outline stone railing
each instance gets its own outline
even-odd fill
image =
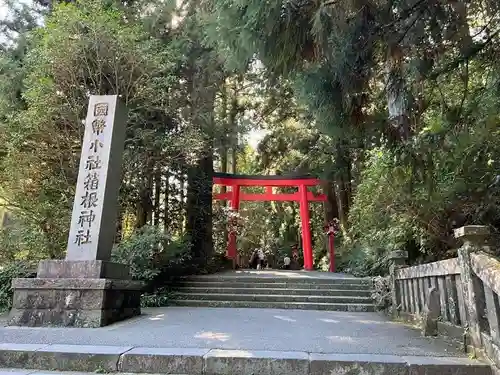
[[[420,319],[422,326],[425,335],[435,335],[444,330],[446,334],[460,332],[470,340],[466,343],[476,349],[482,349],[500,368],[500,262],[487,253],[489,249],[485,244],[489,233],[488,228],[483,226],[467,226],[455,230],[455,237],[463,239],[464,243],[458,251],[458,258],[411,267],[405,267],[406,252],[396,252],[392,254],[393,265],[391,269],[392,297],[393,311],[401,317]]]
[[[413,267],[399,269],[396,273],[396,289],[400,297],[398,301],[399,311],[417,315],[423,314],[426,305],[427,297],[430,288],[436,288],[439,295],[439,314],[441,321],[449,322],[455,325],[462,325],[466,324],[465,313],[465,305],[462,292],[462,285],[458,258],[443,261],[421,265]]]

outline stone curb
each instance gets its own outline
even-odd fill
[[[399,356],[356,354],[330,354],[299,352],[232,350],[189,348],[157,348],[106,346],[11,344],[0,344],[0,368],[34,369],[45,370],[95,372],[148,373],[196,375],[251,375],[255,374],[292,375],[314,375],[355,373],[383,375],[492,375],[492,368],[488,365],[468,358]]]

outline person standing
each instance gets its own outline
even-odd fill
[[[289,256],[285,256],[284,259],[284,269],[290,270],[290,266],[291,260]]]
[[[264,251],[262,249],[258,249],[258,258],[257,269],[259,269],[259,270],[263,268],[265,258]]]

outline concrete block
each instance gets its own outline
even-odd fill
[[[313,354],[310,354],[310,375],[339,374],[374,375],[408,375],[408,368],[405,361],[396,356],[382,355],[352,354]]]
[[[32,362],[33,357],[37,350],[41,349],[48,346],[43,344],[22,344],[4,343],[0,343],[0,368],[31,368],[27,365]]]
[[[307,353],[303,352],[260,351],[236,350],[212,350],[204,356],[205,362],[204,375],[248,375],[263,374],[282,375],[308,375],[309,371],[309,357]]]
[[[208,353],[210,349],[185,348],[134,348],[121,356],[118,365],[118,372],[143,373],[182,374],[191,375],[200,375],[203,371],[203,357]]]
[[[36,351],[31,357],[29,363],[24,365],[30,368],[49,370],[71,371],[94,372],[116,372],[118,360],[122,354],[132,349],[132,347],[110,346],[74,345],[50,345]]]
[[[404,358],[408,365],[409,375],[492,375],[492,370],[490,365],[475,360],[471,360],[467,358],[439,357],[404,357]]]

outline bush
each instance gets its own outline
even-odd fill
[[[150,293],[146,293],[141,296],[141,307],[162,307],[167,305],[172,293],[167,287],[161,287]]]
[[[170,235],[155,227],[145,226],[137,231],[127,239],[123,241],[113,249],[112,258],[115,262],[126,264],[130,266],[133,279],[144,281],[147,285],[148,289],[154,289],[156,285],[161,284],[160,279],[164,281],[165,277],[182,274],[186,268],[191,268],[191,258],[189,250],[189,241],[186,239],[172,239]]]
[[[12,305],[13,290],[12,289],[12,280],[16,278],[30,278],[36,276],[36,271],[34,266],[32,263],[17,261],[19,262],[14,262],[8,263],[4,266],[0,266],[0,312],[10,309]]]
[[[365,247],[358,244],[353,245],[347,245],[340,249],[339,255],[336,259],[337,269],[338,271],[347,273],[361,277],[370,276],[387,275],[389,268],[389,262],[387,250],[380,248],[375,248]]]
[[[30,260],[34,262],[45,259],[56,259],[64,257],[65,246],[61,246],[54,243],[34,222],[29,222],[23,217],[18,216],[13,223],[10,223],[7,227],[0,229],[0,249],[2,249],[0,256],[0,265],[5,262]]]

